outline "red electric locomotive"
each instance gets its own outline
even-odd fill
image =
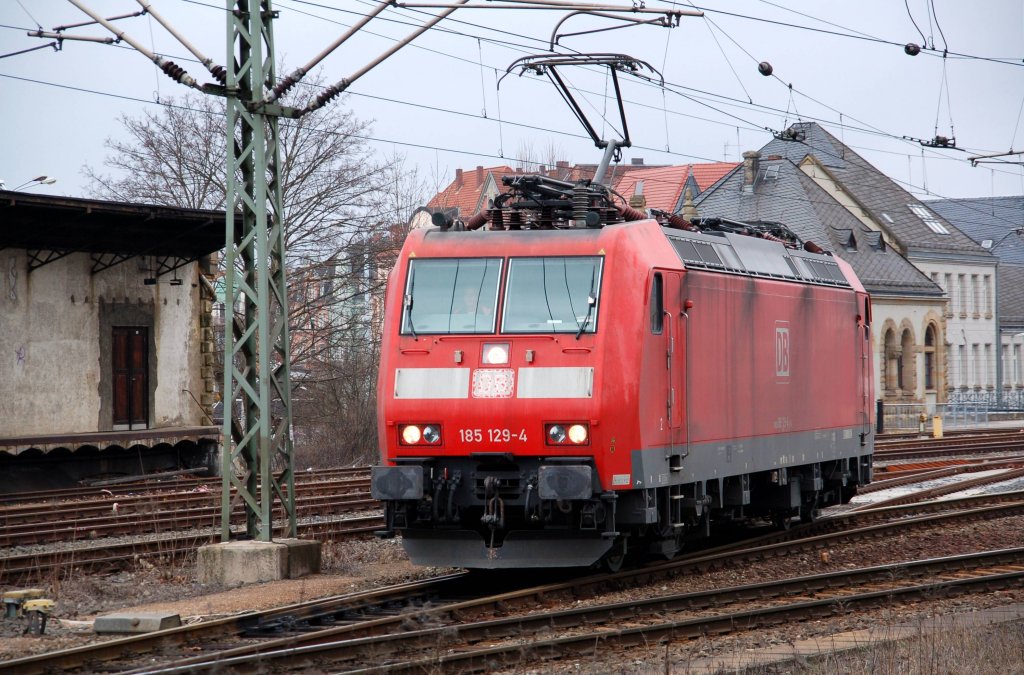
[[[439,227],[411,232],[388,284],[378,394],[379,439],[384,465],[373,468],[372,494],[385,503],[386,536],[399,532],[411,560],[420,564],[477,568],[583,566],[602,561],[614,568],[630,550],[672,556],[689,538],[708,534],[714,523],[758,517],[786,526],[792,518],[813,519],[820,507],[845,502],[872,477],[873,422],[869,298],[847,263],[797,239],[779,224],[708,220],[694,224],[664,213],[655,218],[613,203],[606,188],[584,181],[572,184],[534,176],[505,179],[511,190],[466,224],[435,219]]]

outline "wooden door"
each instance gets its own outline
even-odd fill
[[[148,421],[148,329],[144,327],[113,327],[112,342],[113,390],[113,425],[126,425],[130,428],[147,428]]]

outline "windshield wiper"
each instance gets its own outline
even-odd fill
[[[596,298],[594,295],[594,289],[596,273],[596,265],[592,270],[592,276],[590,289],[587,300],[588,308],[584,319],[576,335],[576,340],[579,340],[581,336],[587,327],[592,314],[593,309],[596,304]]]
[[[418,340],[418,336],[415,330],[412,317],[413,297],[415,274],[415,270],[411,268],[410,274],[408,293],[406,294],[404,299],[405,311],[407,312],[410,331],[413,337]]]

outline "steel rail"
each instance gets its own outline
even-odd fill
[[[244,655],[254,650],[289,649],[312,643],[401,631],[446,614],[468,616],[485,611],[488,605],[507,609],[535,606],[538,598],[558,595],[591,596],[628,586],[638,586],[696,570],[717,568],[743,561],[753,561],[798,550],[823,548],[845,538],[883,537],[898,529],[927,527],[1024,514],[1024,492],[951,500],[947,502],[880,509],[826,519],[785,532],[775,532],[760,538],[701,552],[672,561],[610,575],[599,575],[453,604],[440,604],[405,612],[390,606],[387,616],[311,632],[316,624],[352,620],[343,613],[346,607],[334,608],[330,600],[319,602],[316,612],[307,611],[302,614],[311,624],[304,627],[300,620],[283,620],[293,610],[276,610],[250,615],[246,634],[250,636],[273,634],[282,630],[307,631],[300,634],[208,654],[176,662],[181,668],[216,658],[220,660]],[[112,649],[106,642],[100,646],[78,648],[70,654],[58,653],[19,660],[17,672],[42,672],[47,668],[72,667],[74,658],[79,663],[104,661],[100,654]],[[117,640],[125,653],[145,653],[165,643],[159,633]],[[210,640],[202,637],[202,624],[195,624],[191,640],[204,644]],[[939,509],[955,512],[916,518],[912,516]],[[174,629],[173,643],[181,642],[181,629]],[[314,620],[317,612],[321,612],[322,622]],[[827,529],[835,530],[827,534],[820,534]],[[978,506],[995,503],[1002,506]]]
[[[54,551],[50,550],[0,557],[0,583],[24,582],[55,576],[66,577],[73,570],[97,570],[122,569],[140,559],[157,557],[172,561],[180,561],[195,553],[198,546],[219,541],[218,534],[183,534],[126,542],[110,542],[92,546]],[[320,540],[369,535],[383,526],[382,516],[375,515],[300,524],[298,534]],[[281,535],[284,525],[274,530]]]
[[[427,672],[435,669],[495,667],[494,656],[515,659],[516,665],[522,665],[522,657],[549,646],[554,656],[565,646],[609,642],[635,644],[668,638],[695,638],[710,632],[719,634],[775,624],[781,619],[800,620],[840,613],[850,606],[892,601],[896,597],[933,597],[939,591],[1002,587],[1019,584],[1024,577],[1024,547],[863,568],[714,590],[675,594],[550,612],[542,611],[519,616],[453,624],[368,637],[325,641],[319,639],[283,649],[262,648],[258,652],[232,656],[219,654],[204,661],[172,664],[129,671],[132,675],[154,674],[251,671],[255,668],[279,672],[341,666],[346,672],[367,673]],[[586,627],[585,633],[536,641],[538,633]],[[713,614],[666,621],[666,615],[705,611]],[[481,649],[473,646],[483,640],[505,644]],[[608,627],[643,621],[647,624],[624,629]],[[750,604],[775,603],[749,610]],[[458,605],[444,611],[458,614]],[[730,605],[743,607],[721,611]]]

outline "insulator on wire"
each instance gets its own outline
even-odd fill
[[[758,70],[760,74],[766,77],[771,76],[773,72],[773,68],[771,64],[767,61],[763,61],[758,64]]]
[[[920,46],[914,43],[907,43],[904,47],[904,53],[910,56],[915,56],[919,54],[921,50]]]
[[[491,225],[490,230],[504,230],[505,228],[503,212],[500,208],[495,208],[490,210],[489,217]]]
[[[189,77],[184,69],[171,61],[165,61],[160,66],[161,70],[170,77],[175,80],[181,82],[185,77]]]
[[[695,230],[696,228],[685,218],[677,214],[669,214],[666,221],[669,226],[676,229],[689,230]]]
[[[573,188],[573,219],[578,227],[586,223],[586,219],[589,208],[589,192],[589,181],[577,181]]]
[[[211,73],[221,84],[226,84],[226,70],[223,66],[216,65],[209,69]]]
[[[623,205],[616,205],[616,208],[622,216],[625,221],[629,222],[643,220],[648,217],[645,213],[629,206]]]
[[[329,87],[316,98],[314,103],[310,105],[310,109],[317,109],[322,107],[342,93],[348,87],[349,83],[346,78],[339,83]]]
[[[279,98],[292,87],[297,81],[290,75],[282,79],[272,90],[275,98]]]
[[[484,209],[473,216],[467,221],[465,225],[467,230],[474,230],[478,229],[488,222],[490,215],[488,210]]]

